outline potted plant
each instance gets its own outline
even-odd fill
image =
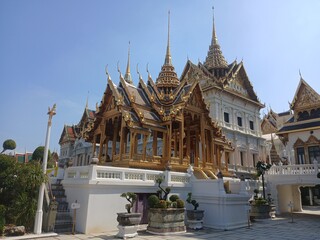
[[[263,219],[268,218],[275,217],[275,206],[262,197],[258,197],[251,202],[251,206],[250,217],[252,219],[256,218],[259,219]]]
[[[131,192],[126,192],[128,193],[122,193],[120,196],[126,199],[129,203],[125,205],[127,212],[117,213],[117,220],[119,224],[118,226],[119,232],[117,235],[117,237],[125,238],[130,237],[135,237],[137,234],[138,226],[141,220],[141,213],[132,213],[131,210],[133,208],[133,204],[135,203],[137,199],[137,195],[136,194]]]
[[[263,198],[266,199],[265,192],[264,176],[265,172],[269,170],[270,169],[272,165],[271,164],[260,161],[258,161],[256,165],[257,175],[257,177],[260,177],[261,175],[262,179],[263,194]]]
[[[268,163],[266,163],[262,161],[258,161],[256,165],[257,175],[257,177],[262,177],[262,184],[263,192],[262,196],[258,196],[259,192],[258,188],[254,190],[254,199],[250,202],[251,206],[250,217],[251,219],[256,218],[267,218],[274,217],[275,215],[275,207],[272,203],[271,200],[270,201],[266,200],[265,192],[264,173],[270,169],[272,165]],[[271,198],[269,194],[269,199],[272,199]]]
[[[189,228],[197,230],[197,229],[201,229],[203,228],[203,224],[204,210],[198,210],[199,204],[195,199],[192,199],[192,194],[193,193],[189,192],[186,201],[193,206],[193,210],[187,210],[187,220],[188,226]]]
[[[166,235],[176,233],[186,232],[185,222],[184,221],[185,215],[184,200],[180,199],[178,195],[171,195],[167,201],[167,197],[171,189],[168,187],[165,189],[161,187],[161,183],[162,183],[164,179],[163,175],[156,179],[159,189],[156,195],[151,195],[148,199],[148,207],[149,205],[148,214],[148,221],[147,232],[154,234]]]
[[[250,219],[252,220],[256,218],[258,219],[262,219],[266,218],[275,217],[275,205],[273,205],[272,201],[271,194],[268,194],[268,199],[262,198],[264,197],[259,197],[259,191],[258,189],[254,189],[254,199],[251,201],[250,202],[251,207],[250,214]]]

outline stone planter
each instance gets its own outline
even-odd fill
[[[118,215],[117,220],[119,224],[117,227],[118,227],[119,231],[117,235],[116,236],[124,239],[134,237],[137,235],[137,231],[140,223],[142,214],[140,213],[117,213]]]
[[[204,210],[187,210],[187,220],[188,228],[196,230],[201,229],[203,228],[203,224]]]
[[[150,208],[148,211],[148,221],[147,232],[154,234],[165,235],[167,235],[177,233],[181,233],[186,232],[186,228],[184,220],[185,218],[185,208],[170,208],[166,209],[156,208]]]
[[[263,219],[268,218],[275,217],[275,206],[273,205],[251,205],[250,217],[256,218],[259,219]]]

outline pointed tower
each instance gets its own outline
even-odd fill
[[[214,8],[212,8],[213,10],[213,22],[212,35],[211,44],[209,47],[209,49],[204,65],[213,75],[217,77],[224,77],[228,69],[228,64],[223,55],[216,35],[214,17]]]
[[[129,43],[128,52],[128,56],[127,65],[126,72],[124,78],[127,83],[131,84],[133,83],[130,71],[130,41]]]
[[[281,161],[281,159],[277,152],[274,141],[272,134],[271,132],[271,141],[272,145],[270,151],[270,156],[271,164],[274,164],[279,165]]]
[[[175,69],[173,65],[172,64],[170,48],[170,12],[169,10],[168,17],[168,33],[167,46],[165,60],[158,77],[156,81],[156,84],[159,89],[164,91],[164,94],[168,94],[178,86],[179,86],[180,82],[175,71]]]

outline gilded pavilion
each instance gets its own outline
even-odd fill
[[[222,161],[222,157],[225,152],[233,152],[231,142],[226,139],[217,123],[209,117],[209,107],[204,101],[199,81],[190,82],[187,77],[179,79],[172,63],[170,48],[170,32],[168,23],[168,34],[167,45],[164,63],[155,82],[148,71],[148,79],[146,84],[139,73],[138,86],[133,84],[130,68],[130,48],[128,52],[128,59],[126,71],[124,76],[120,72],[120,80],[118,86],[114,83],[106,70],[108,82],[100,104],[96,110],[95,120],[86,134],[87,140],[93,143],[93,152],[96,152],[95,146],[100,145],[98,154],[99,164],[113,166],[159,170],[170,169],[176,171],[186,171],[191,163],[194,167],[195,175],[200,178],[215,178],[217,172],[221,171],[224,176],[228,175],[228,163]],[[147,151],[146,146],[151,141],[152,143],[152,151]],[[112,150],[110,155],[107,150],[110,145]],[[160,143],[162,152],[157,151]]]

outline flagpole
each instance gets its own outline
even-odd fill
[[[42,226],[43,212],[42,207],[43,209],[43,199],[44,195],[45,183],[43,182],[40,187],[39,192],[37,208],[35,220],[34,231],[35,234],[41,234],[42,230]],[[50,135],[51,130],[52,118],[56,113],[56,104],[54,104],[52,108],[49,107],[49,110],[47,114],[49,115],[49,119],[48,121],[46,137],[44,153],[43,159],[43,163],[42,168],[43,166],[43,173],[46,174],[49,145]]]

